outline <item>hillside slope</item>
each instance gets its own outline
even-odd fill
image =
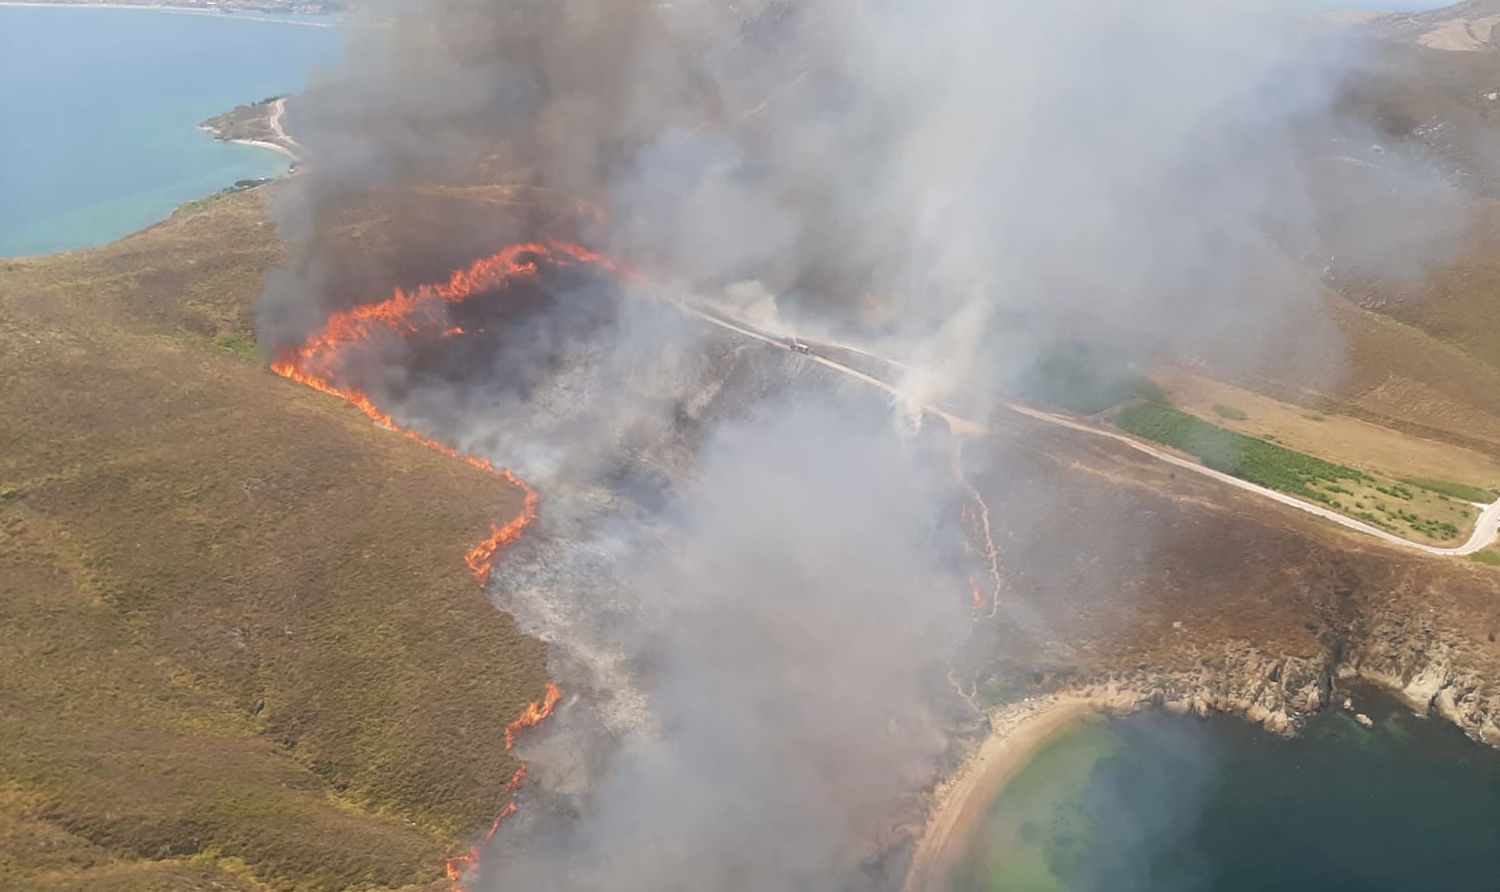
[[[1368,23],[1376,33],[1386,37],[1409,40],[1430,49],[1449,51],[1478,51],[1500,49],[1500,4],[1493,0],[1468,0],[1451,6],[1415,13],[1394,13],[1375,18]]]
[[[0,265],[0,624],[0,871],[0,889],[314,889],[442,887],[442,861],[494,818],[516,766],[505,752],[503,729],[543,687],[544,649],[486,601],[462,561],[472,543],[520,510],[519,495],[496,478],[375,427],[354,408],[270,375],[252,346],[247,314],[261,277],[280,250],[258,194],[248,193],[198,202],[156,227],[102,249]]]

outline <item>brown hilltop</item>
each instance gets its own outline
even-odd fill
[[[1416,13],[1394,13],[1371,18],[1367,24],[1379,35],[1386,38],[1410,41],[1431,49],[1462,52],[1491,51],[1500,48],[1500,3],[1495,0],[1468,0],[1448,7]]]

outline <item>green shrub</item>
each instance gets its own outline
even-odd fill
[[[1237,421],[1245,421],[1248,417],[1247,413],[1234,407],[1222,404],[1215,404],[1212,408],[1215,413],[1224,418]]]
[[[254,338],[229,334],[220,334],[214,338],[213,344],[219,348],[242,358],[257,362],[264,362],[264,357],[256,343]]]

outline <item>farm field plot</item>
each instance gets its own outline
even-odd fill
[[[1258,438],[1247,436],[1161,403],[1147,402],[1126,407],[1109,418],[1121,430],[1195,456],[1206,466],[1327,507],[1380,528],[1425,544],[1453,545],[1468,536],[1479,510],[1465,499],[1334,463]],[[1424,483],[1454,492],[1467,490],[1444,485],[1446,481],[1428,480]]]
[[[1300,452],[1337,457],[1342,464],[1392,479],[1426,479],[1458,482],[1479,492],[1500,487],[1500,462],[1479,451],[1416,436],[1332,412],[1316,412],[1180,369],[1167,367],[1153,370],[1150,377],[1167,393],[1170,403],[1193,415],[1244,435],[1266,439]],[[1494,495],[1467,501],[1491,501]]]

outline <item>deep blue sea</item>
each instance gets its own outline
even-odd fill
[[[302,89],[311,70],[338,62],[344,39],[338,28],[291,24],[239,14],[190,14],[156,10],[0,7],[0,256],[32,255],[103,244],[165,218],[176,206],[245,179],[283,174],[289,159],[266,149],[215,142],[197,123],[235,106]]]
[[[993,804],[954,880],[954,892],[1389,892],[1500,889],[1500,753],[1472,742],[1447,723],[1416,718],[1393,704],[1367,700],[1361,704],[1378,724],[1367,731],[1342,712],[1315,715],[1298,739],[1283,740],[1235,718],[1216,717],[1207,721],[1152,712],[1117,721],[1083,723],[1047,744]]]

